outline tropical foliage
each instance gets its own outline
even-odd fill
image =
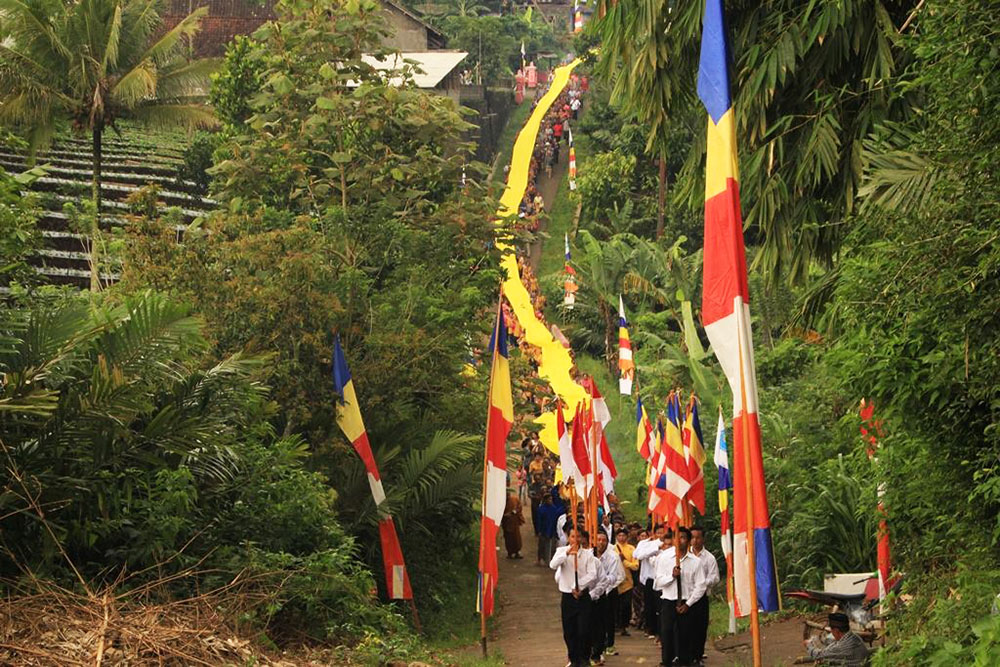
[[[28,140],[32,152],[48,144],[60,123],[69,122],[74,130],[90,132],[92,143],[93,238],[99,235],[101,207],[102,137],[121,117],[133,117],[146,122],[191,125],[213,123],[211,111],[201,103],[213,62],[206,60],[188,60],[182,57],[187,40],[195,34],[208,7],[197,9],[168,30],[162,32],[159,0],[89,0],[68,4],[57,0],[10,0],[2,3],[4,44],[0,49],[0,123],[17,128]],[[91,288],[98,289],[98,242],[91,241]]]
[[[982,119],[996,104],[992,11],[976,3],[957,0],[939,3],[726,3],[734,59],[733,88],[738,124],[741,196],[746,223],[766,464],[779,570],[786,585],[819,585],[821,573],[873,568],[876,489],[883,484],[896,561],[913,601],[890,619],[890,644],[880,657],[882,664],[969,664],[995,650],[996,634],[986,615],[997,588],[1000,500],[997,478],[997,303],[997,183],[989,164],[997,160],[995,126]],[[601,303],[601,294],[625,293],[644,395],[661,395],[689,350],[697,350],[665,300],[637,299],[634,279],[604,263],[611,283],[589,270],[591,234],[609,251],[632,241],[655,205],[651,171],[634,136],[654,137],[655,125],[628,103],[629,78],[654,72],[657,53],[640,31],[622,31],[649,18],[641,2],[608,4],[600,70],[609,107],[591,103],[598,115],[587,120],[591,154],[582,154],[580,196],[586,207],[574,251],[583,255],[578,312]],[[676,7],[663,39],[670,44],[671,68],[666,74],[668,121],[685,143],[686,163],[678,167],[662,248],[682,240],[702,205],[703,131],[704,113],[693,99],[700,34],[701,5],[694,3]],[[874,400],[886,429],[874,464],[860,435],[857,405],[863,396]],[[707,356],[701,382],[690,365],[690,386],[718,383],[716,395],[726,402],[720,373]],[[698,321],[699,283],[694,273],[688,298]],[[642,73],[617,66],[630,57]],[[634,155],[636,171],[622,169]]]

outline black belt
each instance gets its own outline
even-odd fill
[[[579,593],[580,598],[582,598],[586,595],[589,599],[589,589],[582,589]],[[565,596],[572,596],[573,594],[574,593],[569,593],[563,592],[562,595]]]

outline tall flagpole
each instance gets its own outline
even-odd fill
[[[753,663],[755,667],[761,667],[762,661],[757,588],[756,583],[756,561],[754,531],[754,502],[752,484],[749,419],[744,362],[744,328],[738,324],[738,339],[741,403],[743,411],[742,423],[744,478],[744,497],[746,509],[748,568],[750,595],[750,608]],[[744,314],[742,300],[736,304],[737,320],[742,324]]]
[[[479,578],[479,605],[482,655],[487,658],[487,640],[485,602],[485,593],[488,583],[487,579],[489,575],[481,570]],[[489,448],[485,445],[484,452],[481,498],[482,513],[485,517],[486,509],[487,476],[489,461]],[[499,293],[496,318],[494,326],[495,337],[493,355],[495,356],[500,343],[499,335],[506,335],[506,331],[500,331],[499,322],[503,299],[503,286],[501,282]],[[496,544],[486,546],[482,530],[480,530],[480,568],[482,561],[482,555],[487,548],[496,550]],[[488,410],[486,429],[486,437],[488,442],[490,430],[490,423],[492,410]],[[488,396],[492,397],[493,391],[494,374],[491,367],[489,390]]]

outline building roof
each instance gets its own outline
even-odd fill
[[[379,60],[373,55],[366,54],[362,56],[363,61],[380,71],[386,71],[398,69],[404,65],[406,61],[415,61],[417,70],[413,74],[413,79],[416,86],[420,88],[434,88],[466,58],[468,53],[460,51],[454,51],[434,50],[436,51],[406,52],[390,55],[384,60]],[[399,83],[394,80],[389,83]]]
[[[431,32],[442,41],[445,39],[445,35],[430,24],[423,18],[400,4],[391,0],[381,0],[384,4],[396,10],[424,26],[427,30]]]

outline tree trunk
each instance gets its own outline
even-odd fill
[[[666,185],[666,179],[667,175],[665,158],[661,156],[659,164],[658,201],[656,239],[661,239],[664,229],[665,207]]]
[[[90,241],[89,239],[90,253],[91,291],[100,291],[100,286],[98,262],[98,239],[100,231],[101,205],[101,180],[103,124],[98,120],[92,130],[92,182],[94,211]]]

